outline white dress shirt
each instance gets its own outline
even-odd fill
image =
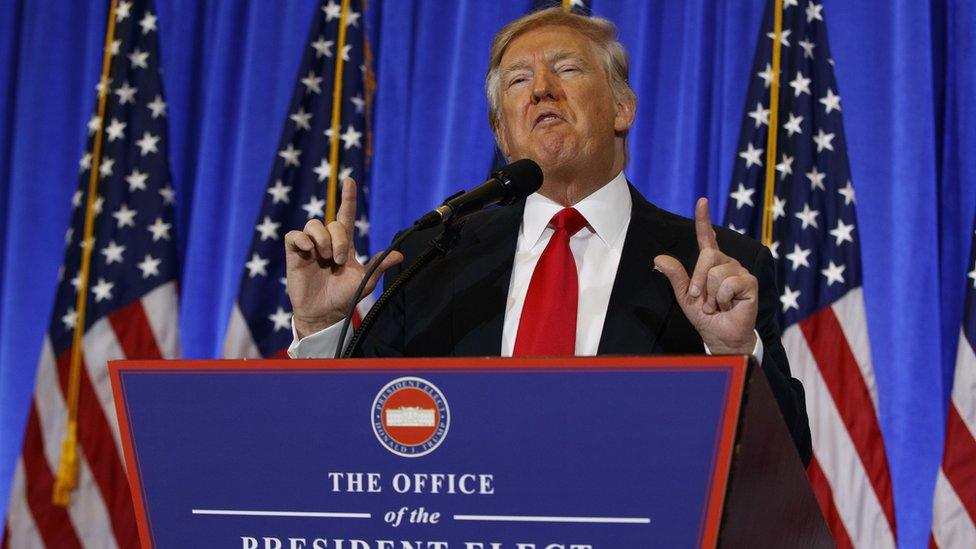
[[[576,356],[589,356],[597,354],[610,299],[630,220],[633,204],[627,182],[622,171],[608,183],[573,206],[589,224],[570,238],[570,246],[577,267],[579,288],[575,352]],[[518,236],[512,272],[506,304],[500,355],[507,357],[512,355],[524,301],[534,268],[554,232],[548,224],[552,217],[565,206],[536,193],[526,199],[522,222]],[[299,340],[293,326],[293,341],[287,353],[293,358],[320,358],[333,357],[341,328],[339,323]],[[752,353],[761,364],[763,348],[757,332],[757,344]],[[653,265],[648,264],[648,277]]]
[[[632,201],[626,180],[622,172],[608,183],[573,206],[589,224],[570,238],[570,246],[577,267],[579,288],[575,353],[579,356],[596,355],[631,215]],[[533,194],[527,198],[517,244],[506,306],[500,355],[512,356],[522,309],[533,272],[554,231],[549,222],[564,206],[539,194]]]

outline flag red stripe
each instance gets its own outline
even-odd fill
[[[36,407],[32,401],[26,428],[22,453],[24,469],[26,498],[39,534],[47,547],[72,548],[82,546],[66,509],[55,505],[52,500],[54,481],[54,477],[48,465],[43,446],[43,439]]]
[[[873,403],[855,358],[851,351],[841,326],[831,307],[827,307],[803,320],[799,324],[813,356],[866,471],[894,535],[897,540],[891,482],[879,424]]]
[[[942,467],[947,479],[954,489],[967,512],[971,521],[976,523],[976,442],[954,404],[950,404],[948,412],[945,449]]]
[[[108,315],[108,320],[126,357],[137,357],[141,359],[161,359],[162,356],[147,316],[142,306],[141,300],[137,300],[132,303]]]
[[[290,359],[290,358],[287,352],[287,347],[286,349],[282,349],[276,352],[270,356],[265,358],[272,359]]]
[[[120,459],[110,427],[99,403],[86,369],[83,364],[81,371],[78,405],[78,442],[87,459],[90,468],[111,519],[112,530],[119,547],[137,547],[139,542],[134,512],[124,466]],[[59,380],[63,394],[67,395],[68,378],[70,367],[70,347],[57,361]]]
[[[838,512],[829,483],[815,456],[813,456],[807,470],[807,474],[819,505],[838,549],[853,548],[853,544],[848,534],[845,526]]]

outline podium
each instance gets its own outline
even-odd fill
[[[245,549],[597,549],[651,547],[829,547],[833,545],[794,446],[761,370],[739,356],[681,357],[586,357],[555,359],[496,358],[226,361],[117,361],[109,364],[117,413],[142,545],[146,547],[237,547]]]

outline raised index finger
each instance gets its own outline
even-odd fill
[[[696,204],[695,211],[695,226],[697,239],[700,251],[709,248],[718,249],[715,232],[710,221],[710,217],[708,203],[708,199],[704,197],[700,197]]]
[[[353,231],[356,219],[357,195],[355,181],[351,178],[346,177],[342,183],[341,202],[335,219],[342,224],[346,230],[351,240],[353,236]]]

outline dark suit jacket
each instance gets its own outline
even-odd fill
[[[362,356],[492,356],[500,353],[506,302],[524,203],[487,210],[468,218],[461,230],[454,250],[425,267],[390,303],[360,347]],[[633,202],[632,214],[600,341],[599,354],[703,354],[703,341],[677,305],[671,285],[664,275],[652,269],[654,256],[664,253],[678,258],[691,273],[699,254],[693,221],[656,208],[631,187]],[[799,381],[791,377],[776,318],[779,301],[770,251],[759,243],[728,229],[716,227],[718,244],[723,252],[736,259],[759,279],[759,310],[756,328],[764,342],[763,369],[804,463],[811,458],[811,442],[803,388]],[[441,229],[431,229],[408,238],[402,247],[408,263],[417,258]],[[387,285],[402,272],[399,266],[386,274]]]

